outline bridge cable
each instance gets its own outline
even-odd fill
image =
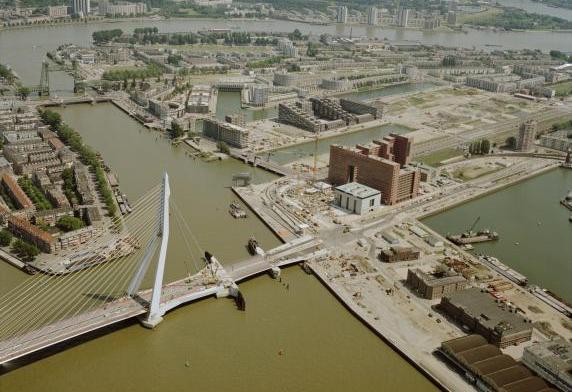
[[[4,310],[6,308],[6,304],[10,305],[13,301],[11,300],[14,298],[22,299],[22,291],[26,292],[34,288],[37,284],[42,282],[43,278],[45,277],[44,273],[40,273],[24,281],[19,285],[14,288],[8,293],[4,294],[0,300],[0,310]],[[147,197],[143,197],[134,205],[138,205],[146,201]],[[52,274],[51,277],[59,277],[64,274]],[[118,221],[122,218],[116,217],[114,220]],[[114,223],[112,219],[112,225]]]
[[[79,277],[83,277],[84,279],[89,276],[94,275],[92,274],[86,273],[88,272],[92,272],[96,269],[100,269],[98,268],[93,268],[82,274],[83,273],[78,273],[74,274],[76,278]],[[42,292],[35,294],[42,295],[43,295],[45,291],[49,290],[54,286],[50,285],[50,287],[48,287],[44,286]],[[69,285],[71,279],[66,279],[66,285],[63,286],[67,289]],[[141,223],[141,227],[143,228],[148,222],[146,221]],[[101,263],[98,267],[103,267],[103,265],[108,263]],[[101,239],[104,241],[109,239],[104,237]],[[61,277],[66,276],[67,278],[67,275],[58,275]],[[52,280],[53,275],[47,280]],[[58,281],[63,279],[57,279]],[[81,271],[79,272],[83,272],[85,271]],[[46,298],[44,295],[44,299]],[[34,297],[30,298],[33,299]]]
[[[63,287],[57,287],[56,293],[51,293],[53,298],[55,294],[55,298],[58,299],[58,302],[54,302],[50,307],[49,302],[46,298],[47,305],[40,314],[35,313],[36,317],[34,318],[34,322],[47,314],[50,309],[59,306],[61,309],[61,304],[57,295],[63,294],[64,299],[69,297],[70,291],[77,289],[70,283],[80,282],[84,283],[86,279],[91,278],[96,268],[92,268],[91,270],[85,271],[80,271],[85,273],[74,274],[76,275],[69,277],[74,279],[68,279],[64,282]],[[97,269],[107,267],[106,263],[101,263]],[[32,305],[38,305],[33,303],[28,303],[28,309]],[[145,226],[146,222],[144,222],[140,225],[143,227]],[[27,314],[26,309],[27,308],[23,308],[25,314]],[[29,320],[23,320],[26,321],[31,321]],[[42,303],[42,301],[39,302]],[[14,327],[14,325],[11,326]]]

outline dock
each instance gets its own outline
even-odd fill
[[[231,149],[230,156],[234,158],[242,161],[246,164],[251,165],[255,167],[259,167],[278,175],[282,176],[286,176],[293,175],[293,172],[287,168],[268,160],[263,160],[255,155],[248,155],[236,150]]]
[[[1,249],[0,250],[0,258],[8,263],[13,266],[20,269],[25,270],[27,269],[27,264],[15,257]]]

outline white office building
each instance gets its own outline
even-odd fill
[[[355,182],[352,182],[336,187],[334,191],[334,203],[341,208],[350,212],[360,215],[374,210],[381,205],[381,192],[375,189]]]

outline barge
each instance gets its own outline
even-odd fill
[[[528,278],[507,266],[494,257],[485,255],[478,256],[480,261],[487,266],[505,277],[511,281],[521,286],[526,286],[528,283]]]
[[[529,290],[531,293],[551,307],[567,316],[567,317],[572,318],[572,307],[562,299],[551,292],[549,290],[543,289],[537,286],[532,286]]]
[[[475,243],[485,242],[490,241],[494,241],[499,239],[498,233],[486,229],[475,232],[471,231],[465,232],[461,234],[453,235],[447,235],[447,239],[457,245],[465,245]]]

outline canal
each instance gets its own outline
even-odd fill
[[[285,164],[308,157],[313,156],[315,149],[320,160],[329,160],[329,149],[332,144],[337,144],[347,146],[355,146],[356,144],[367,143],[375,139],[380,139],[391,133],[401,134],[410,131],[410,128],[397,124],[386,124],[384,125],[368,128],[350,133],[344,133],[331,137],[319,139],[317,149],[314,142],[309,142],[289,147],[283,148],[273,151],[267,156],[261,155],[265,160],[268,156],[275,162],[281,164]]]
[[[77,346],[1,376],[0,387],[1,392],[130,390],[151,391],[180,391],[190,387],[204,391],[266,391],[270,389],[279,391],[392,390],[435,391],[435,387],[409,364],[358,321],[314,278],[295,266],[284,271],[281,282],[265,276],[240,284],[247,302],[247,312],[238,312],[231,300],[208,299],[177,310],[169,314],[157,330],[152,332],[134,325]],[[210,250],[226,265],[247,256],[244,246],[249,236],[255,235],[266,249],[280,243],[260,221],[251,216],[245,220],[233,220],[227,212],[228,204],[234,197],[229,187],[233,172],[253,170],[234,160],[206,163],[188,156],[184,147],[174,147],[158,134],[147,130],[110,104],[70,106],[60,110],[66,122],[80,131],[86,142],[101,152],[104,158],[118,175],[122,189],[133,201],[158,182],[164,170],[170,173],[174,201],[183,214],[202,248]],[[177,228],[173,226],[165,279],[170,280],[184,276],[194,254],[189,254]],[[0,291],[26,278],[25,274],[0,263]],[[274,177],[256,169],[254,181],[265,181]]]
[[[467,203],[424,220],[426,224],[442,234],[463,232],[467,230],[478,216],[482,218],[476,229],[489,228],[498,232],[501,238],[497,241],[474,245],[476,252],[495,256],[504,263],[528,277],[530,282],[549,289],[572,303],[572,224],[568,219],[571,213],[558,203],[572,188],[572,169],[557,169],[476,200]]]

